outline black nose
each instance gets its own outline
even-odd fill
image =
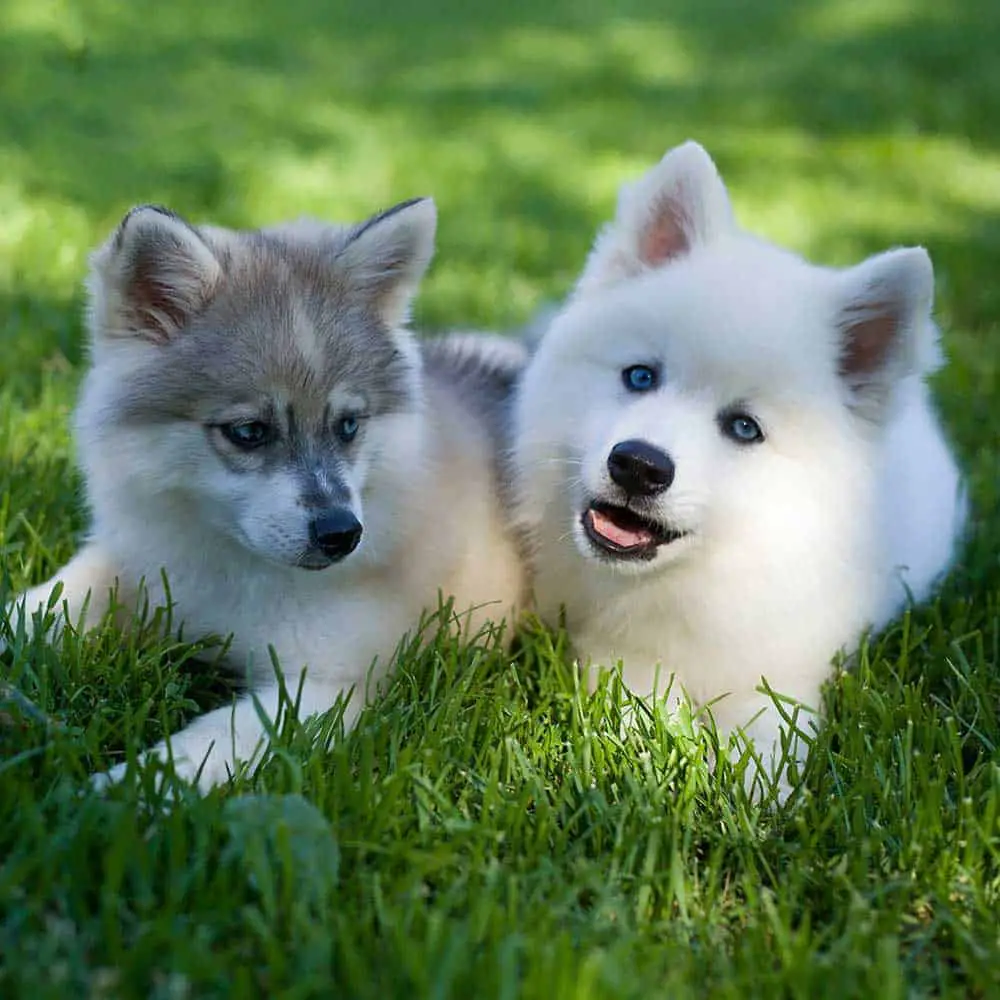
[[[363,527],[350,510],[337,509],[320,516],[311,522],[309,528],[311,543],[330,559],[334,561],[344,558],[356,548],[362,536]]]
[[[639,440],[627,440],[616,444],[611,450],[607,462],[609,473],[613,481],[630,496],[650,496],[667,490],[674,479],[675,467],[669,455],[645,441]]]

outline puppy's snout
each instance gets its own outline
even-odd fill
[[[326,512],[309,523],[310,542],[328,558],[334,561],[342,559],[354,551],[361,539],[363,531],[362,526],[353,513],[345,509],[337,509]]]
[[[631,497],[652,496],[667,490],[675,477],[675,465],[668,454],[647,442],[640,440],[626,440],[615,445],[608,456],[607,465],[611,479]]]

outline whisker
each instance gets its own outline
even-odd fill
[[[573,458],[548,457],[548,458],[536,460],[531,463],[532,467],[550,466],[551,465],[583,468],[583,459]]]

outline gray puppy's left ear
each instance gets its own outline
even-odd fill
[[[431,197],[406,201],[375,215],[353,228],[337,259],[354,290],[373,302],[378,313],[389,327],[395,327],[405,323],[408,318],[410,304],[433,256],[437,221],[436,206]]]

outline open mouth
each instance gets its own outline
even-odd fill
[[[619,559],[652,559],[660,546],[669,544],[685,536],[687,532],[673,530],[656,521],[627,508],[595,500],[584,511],[581,519],[584,530],[591,543],[603,553]]]

